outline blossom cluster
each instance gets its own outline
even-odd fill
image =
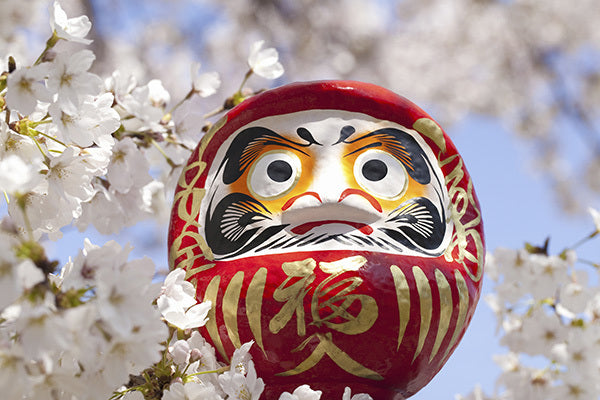
[[[498,329],[501,334],[500,343],[508,349],[508,353],[496,356],[496,361],[503,371],[497,380],[498,392],[495,396],[487,396],[478,388],[466,398],[458,395],[457,399],[488,400],[529,400],[544,399],[569,400],[598,399],[600,395],[600,383],[597,378],[600,373],[600,287],[598,283],[599,265],[577,258],[577,247],[595,238],[600,232],[600,213],[591,209],[596,229],[577,244],[556,255],[549,254],[547,241],[544,246],[527,245],[519,250],[499,248],[489,255],[486,266],[488,275],[494,282],[493,294],[488,295],[486,300],[498,318]],[[582,264],[591,264],[593,275]]]
[[[44,240],[60,240],[62,228],[74,226],[83,231],[92,226],[101,233],[113,233],[147,218],[164,216],[166,197],[211,116],[228,109],[254,93],[243,87],[252,74],[275,80],[284,72],[276,50],[259,41],[251,46],[247,72],[238,90],[213,112],[198,116],[193,101],[216,94],[222,81],[216,72],[199,73],[199,63],[191,64],[191,89],[181,101],[175,103],[159,79],[140,84],[133,75],[117,70],[105,79],[90,71],[96,55],[86,47],[91,24],[86,15],[70,19],[57,1],[50,8],[52,35],[46,43],[46,47],[33,64],[9,56],[7,70],[0,75],[0,189],[5,196],[7,214],[0,224],[0,384],[4,397],[18,399],[79,400],[90,399],[259,400],[265,385],[255,368],[249,352],[253,342],[244,344],[235,351],[229,364],[218,363],[214,349],[197,331],[206,323],[211,302],[198,303],[194,286],[186,280],[184,270],[174,270],[159,284],[154,262],[148,258],[128,260],[133,247],[109,241],[100,247],[85,239],[82,250],[62,266],[47,258]],[[291,393],[282,393],[282,400],[318,400],[322,393],[303,384]],[[347,387],[342,400],[368,400],[366,393],[353,395]]]

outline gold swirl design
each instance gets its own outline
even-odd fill
[[[179,190],[176,194],[173,202],[176,214],[185,223],[180,233],[173,241],[169,253],[169,264],[171,268],[183,268],[187,271],[197,273],[212,268],[215,264],[208,264],[194,268],[196,261],[203,257],[209,260],[213,259],[212,252],[199,232],[200,224],[198,220],[201,202],[205,194],[205,188],[197,188],[197,183],[206,166],[205,162],[201,161],[204,152],[208,144],[214,135],[226,122],[227,118],[223,116],[209,131],[202,139],[199,146],[197,159],[190,161],[183,170],[178,181]],[[200,246],[201,253],[196,252]],[[188,240],[187,246],[182,244]],[[193,175],[189,180],[188,175]],[[188,205],[191,206],[188,212]]]
[[[426,136],[433,140],[436,145],[444,152],[446,152],[446,144],[443,131],[436,122],[429,118],[424,117],[417,120],[413,125],[413,129]]]
[[[481,213],[474,196],[472,180],[466,177],[463,167],[463,160],[456,154],[443,160],[438,160],[439,164],[441,168],[457,159],[457,163],[451,172],[445,176],[446,184],[451,202],[451,211],[450,216],[455,228],[451,241],[444,255],[446,260],[449,262],[455,261],[461,265],[472,280],[477,282],[482,278],[484,257],[483,240],[477,228],[481,222]],[[471,210],[476,214],[473,218],[467,221],[463,221],[469,210]],[[474,274],[466,263],[475,264],[476,269]],[[473,253],[468,247],[469,242],[473,242],[475,246],[475,250]],[[459,186],[464,179],[469,179],[465,188]],[[455,259],[453,255],[456,248],[458,251]]]

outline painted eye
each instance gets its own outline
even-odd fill
[[[392,200],[399,198],[405,192],[407,184],[407,174],[405,169],[399,160],[387,152],[373,149],[365,152],[358,156],[354,165],[353,170],[355,178],[358,183],[364,190],[377,197]]]
[[[288,193],[295,185],[301,173],[301,163],[298,157],[292,152],[283,150],[274,150],[263,154],[253,165],[248,176],[247,184],[252,194],[259,199],[264,200],[268,200],[276,198]]]

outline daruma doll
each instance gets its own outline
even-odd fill
[[[471,319],[480,293],[485,249],[480,209],[469,174],[453,143],[435,121],[412,102],[376,85],[349,81],[322,81],[290,84],[247,99],[227,113],[202,139],[183,171],[176,190],[169,232],[170,266],[187,270],[187,279],[197,287],[197,301],[211,300],[213,308],[201,333],[213,345],[222,361],[227,363],[236,347],[254,340],[251,352],[260,377],[267,383],[263,398],[272,399],[305,383],[323,392],[323,399],[340,399],[346,385],[355,393],[368,393],[375,399],[407,399],[429,382],[452,354]]]

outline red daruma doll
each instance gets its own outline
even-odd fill
[[[322,81],[291,84],[261,93],[233,108],[206,134],[187,162],[176,190],[169,233],[171,268],[185,268],[188,280],[196,286],[198,301],[211,300],[213,307],[202,335],[213,344],[221,361],[228,362],[234,350],[246,342],[255,341],[251,351],[258,373],[266,383],[263,399],[278,399],[280,394],[305,384],[323,392],[322,399],[340,399],[346,385],[355,393],[367,393],[377,400],[408,398],[429,382],[450,357],[471,319],[480,294],[485,253],[481,213],[469,174],[453,143],[431,117],[408,100],[376,85],[347,81]]]

